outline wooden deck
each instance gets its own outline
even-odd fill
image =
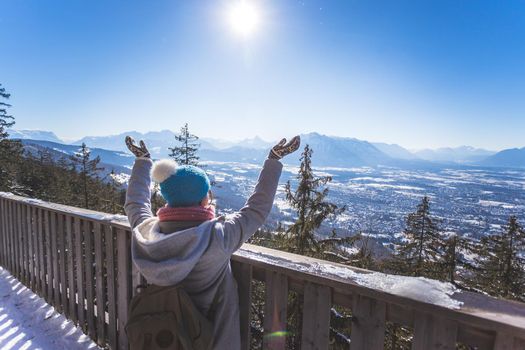
[[[525,304],[497,299],[468,292],[453,293],[449,297],[459,308],[441,305],[412,294],[406,295],[372,287],[351,276],[366,276],[369,271],[246,244],[232,258],[232,268],[238,283],[241,308],[241,331],[243,350],[250,347],[250,335],[252,292],[255,280],[264,284],[264,316],[263,325],[265,336],[275,333],[286,334],[286,318],[290,291],[302,295],[303,303],[301,349],[329,349],[331,309],[337,305],[351,310],[351,349],[383,349],[387,321],[413,329],[412,349],[455,349],[458,343],[478,349],[525,349]],[[130,253],[130,229],[127,221],[115,216],[51,203],[46,203],[9,194],[0,194],[0,263],[23,283],[84,329],[86,333],[100,345],[113,349],[128,349],[127,340],[123,330],[127,317],[127,310],[134,286],[140,282],[140,277],[132,267]],[[264,337],[263,349],[284,349],[284,337]]]

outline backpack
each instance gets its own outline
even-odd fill
[[[207,350],[211,349],[213,337],[213,325],[196,307],[188,295],[182,288],[175,286],[164,287],[153,285],[148,285],[135,295],[131,301],[128,312],[128,319],[125,328],[128,339],[130,350]]]

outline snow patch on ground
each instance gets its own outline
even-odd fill
[[[0,267],[0,349],[4,350],[27,349],[55,350],[62,349],[72,350],[81,349],[101,349],[86,335],[70,321],[56,311],[41,298],[36,295],[11,275],[4,268]]]

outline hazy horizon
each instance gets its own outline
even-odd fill
[[[59,136],[74,140],[86,136],[118,134],[130,129],[145,132],[150,129],[177,131],[186,121],[198,136],[240,141],[258,135],[267,141],[313,131],[322,134],[399,145],[409,150],[461,146],[498,150],[524,146],[525,110],[525,3],[515,0],[503,3],[486,1],[460,2],[449,0],[391,2],[387,1],[255,0],[205,0],[197,2],[145,1],[134,0],[124,3],[114,1],[66,2],[55,0],[46,2],[7,0],[0,3],[0,22],[9,30],[3,38],[0,59],[0,82],[12,96],[10,112],[16,119],[15,129],[51,130]],[[253,10],[235,17],[238,4],[248,4]]]
[[[139,131],[140,130],[126,130],[114,133],[97,135],[86,135],[75,138],[65,137],[51,130],[31,129],[20,129],[16,127],[10,130],[21,131],[40,131],[51,132],[60,140],[70,144],[76,142],[77,142],[86,137],[110,137],[128,133],[137,132],[142,134],[169,131],[177,134],[180,130],[166,129]],[[525,144],[503,149],[490,149],[467,144],[452,145],[448,145],[433,148],[429,147],[417,148],[417,149],[405,147],[403,144],[395,143],[387,143],[391,145],[397,145],[402,147],[411,152],[416,152],[424,150],[433,150],[449,148],[454,149],[462,147],[471,147],[475,149],[479,149],[494,152],[498,152],[506,149],[515,148],[524,148]],[[200,139],[215,140],[227,143],[235,143],[247,140],[251,140],[258,138],[265,142],[270,143],[280,141],[277,139],[269,139],[262,137],[259,135],[248,135],[242,138],[230,138],[230,139],[206,135],[197,135]],[[324,136],[331,137],[338,137],[361,140],[371,143],[386,143],[380,140],[369,140],[356,138],[350,135],[346,136],[323,134],[316,131],[300,132],[298,135],[303,135],[313,133],[317,133]],[[283,135],[283,137],[291,138],[295,135]],[[190,132],[193,132],[190,127]]]

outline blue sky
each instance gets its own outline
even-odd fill
[[[525,1],[457,1],[293,0],[249,0],[258,11],[258,26],[250,36],[242,37],[233,31],[229,22],[229,9],[239,0],[157,1],[78,1],[0,0],[0,23],[3,33],[0,45],[0,81],[12,94],[12,112],[17,119],[17,128],[51,130],[62,138],[75,139],[87,135],[109,135],[131,130],[145,131],[166,129],[177,130],[186,121],[197,135],[227,139],[240,139],[257,135],[269,140],[300,133],[314,131],[326,134],[399,144],[408,148],[418,148],[467,145],[495,149],[525,146]]]

